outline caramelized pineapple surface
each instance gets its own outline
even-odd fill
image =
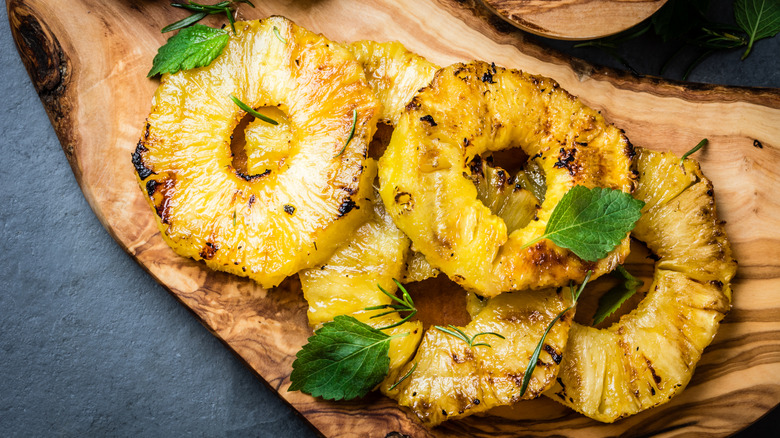
[[[566,192],[575,185],[606,187],[629,192],[633,184],[631,168],[632,147],[618,129],[606,123],[600,115],[564,91],[551,79],[500,68],[481,62],[457,64],[438,71],[431,84],[419,92],[407,106],[379,163],[380,194],[396,225],[410,237],[415,249],[423,253],[428,261],[466,289],[490,297],[505,291],[566,285],[571,280],[582,281],[588,270],[593,270],[595,277],[612,270],[628,253],[628,239],[605,259],[595,263],[586,262],[546,240],[521,250],[524,244],[542,235],[552,211]],[[547,190],[535,221],[509,235],[506,223],[477,199],[477,189],[469,182],[467,165],[476,155],[518,146],[545,172]]]
[[[547,336],[526,392],[521,395],[523,377],[535,349],[549,324],[570,304],[566,290],[545,289],[501,294],[482,304],[470,323],[460,329],[470,338],[480,333],[494,332],[504,337],[485,334],[476,337],[473,347],[455,336],[434,328],[427,330],[414,358],[397,373],[398,378],[385,380],[381,387],[383,393],[398,400],[399,405],[410,407],[424,423],[434,426],[446,420],[464,417],[499,406],[511,404],[519,400],[535,398],[553,384],[567,339],[567,334],[572,321],[573,311],[568,312],[554,324]],[[392,385],[408,372],[412,373],[391,390]],[[483,342],[490,346],[475,345]]]
[[[650,291],[637,308],[606,329],[601,330],[574,324],[570,332],[557,383],[546,395],[594,419],[604,422],[611,422],[666,402],[685,388],[704,349],[714,338],[721,320],[730,308],[730,281],[737,270],[722,224],[717,218],[711,183],[702,174],[698,164],[688,159],[681,166],[679,158],[671,154],[640,149],[637,166],[640,173],[636,195],[647,204],[633,233],[634,237],[644,242],[659,257]]]
[[[276,285],[288,275],[317,264],[332,254],[343,238],[364,221],[370,184],[363,175],[363,163],[368,143],[373,135],[380,108],[359,64],[349,52],[283,18],[273,17],[261,21],[236,23],[237,34],[231,38],[221,55],[206,67],[164,75],[156,93],[146,131],[133,157],[140,184],[154,210],[163,237],[178,254],[204,261],[211,268],[249,277],[266,287]],[[255,160],[263,173],[245,174],[233,167],[230,146],[231,134],[245,113],[229,99],[232,95],[254,108],[274,107],[285,114],[291,128],[290,142],[280,141]],[[355,113],[357,117],[354,136],[347,145]],[[273,29],[277,28],[287,43],[276,37]]]

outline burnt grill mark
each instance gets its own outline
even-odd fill
[[[234,170],[236,175],[240,178],[246,181],[251,182],[266,176],[270,174],[271,170],[270,169],[266,169],[263,173],[259,174],[251,175],[244,174],[244,173],[238,170]]]
[[[249,205],[250,209],[256,200],[256,198],[254,194],[252,195],[251,195],[248,202],[248,207]]]
[[[151,180],[147,182],[146,187],[147,193],[150,198],[153,196],[159,184],[156,180]]]
[[[497,73],[497,70],[495,62],[491,62],[491,65],[492,73],[495,74]]]
[[[355,202],[352,198],[346,198],[339,207],[338,209],[338,213],[339,213],[337,217],[342,217],[347,214],[353,209],[358,208]]]
[[[413,199],[411,194],[407,192],[398,192],[394,197],[395,203],[403,208],[408,211],[412,210],[414,208],[414,204]]]
[[[420,121],[423,121],[428,123],[433,127],[437,126],[437,124],[434,119],[431,115],[426,115],[422,117],[420,117]]]
[[[219,249],[219,245],[209,241],[201,251],[199,255],[205,260],[209,260],[213,258],[216,253]]]
[[[417,100],[417,96],[415,96],[405,107],[406,112],[407,111],[411,111],[418,110],[421,106],[418,99]],[[419,90],[422,91],[423,89]]]
[[[548,344],[544,344],[544,350],[549,353],[552,358],[553,361],[558,365],[561,363],[562,359],[562,355],[558,353],[555,349],[555,348]]]
[[[755,147],[761,149],[763,149],[763,145],[762,144],[759,140],[755,139],[754,138],[753,145]]]
[[[493,79],[493,74],[490,72],[485,72],[481,78],[481,80],[483,83],[487,83],[494,84],[495,82]]]
[[[142,141],[139,141],[134,152],[132,154],[132,163],[139,177],[142,181],[144,180],[154,173],[150,168],[146,166],[143,160],[143,153],[148,151]]]
[[[285,204],[283,207],[286,214],[293,215],[296,209],[294,206]]]
[[[631,160],[633,160],[636,155],[635,147],[633,145],[629,139],[624,135],[621,136],[625,139],[626,145],[624,151],[625,155]]]
[[[484,177],[482,159],[478,154],[469,164],[469,169],[472,175],[477,175],[480,177]]]
[[[576,149],[572,149],[560,148],[558,161],[552,166],[558,168],[564,168],[568,171],[571,176],[573,176],[580,171],[580,167],[575,161]]]
[[[153,194],[159,191],[161,195],[161,201],[158,203],[153,200],[156,212],[160,218],[162,223],[166,224],[170,224],[170,205],[173,194],[174,184],[174,177],[162,181],[158,181],[154,186]],[[147,191],[149,188],[147,185]]]
[[[659,386],[662,380],[661,379],[657,374],[653,366],[651,361],[647,358],[645,356],[645,360],[648,368],[651,373],[656,384],[656,386]]]

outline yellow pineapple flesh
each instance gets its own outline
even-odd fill
[[[315,326],[330,321],[338,315],[350,315],[363,322],[377,328],[389,326],[400,321],[402,317],[396,311],[380,317],[386,310],[365,310],[369,307],[391,304],[392,300],[378,288],[394,294],[397,288],[394,279],[400,278],[409,247],[409,239],[396,228],[385,211],[381,202],[376,202],[372,194],[371,204],[373,208],[372,215],[349,240],[345,241],[323,265],[301,271],[299,275],[305,298],[309,306],[307,313],[310,325]],[[391,341],[389,355],[391,373],[405,364],[413,355],[422,335],[422,323],[418,321],[409,321],[384,332],[389,335],[408,333],[407,336],[396,338]],[[369,173],[376,175],[376,163],[369,158],[367,165]]]
[[[362,68],[349,52],[283,18],[273,17],[260,21],[236,23],[237,34],[231,37],[223,52],[208,66],[164,76],[155,95],[146,130],[133,157],[141,187],[146,193],[164,239],[178,254],[203,261],[211,268],[249,277],[266,287],[274,286],[298,270],[320,263],[332,253],[344,237],[361,224],[370,208],[365,200],[371,184],[363,174],[364,157],[381,109],[366,81]],[[288,144],[277,142],[266,156],[256,158],[263,172],[245,175],[232,164],[230,137],[245,113],[230,99],[231,94],[253,108],[273,107],[286,114],[292,133]],[[353,124],[353,109],[357,115],[354,137],[347,143]],[[285,44],[275,35],[274,28],[285,38]]]
[[[407,106],[379,163],[380,194],[396,225],[411,238],[414,248],[424,254],[429,263],[468,290],[490,297],[505,291],[566,285],[570,280],[582,281],[590,269],[594,278],[615,268],[628,253],[628,238],[604,259],[596,263],[584,262],[572,253],[544,240],[527,248],[521,247],[543,234],[551,213],[565,193],[574,185],[599,186],[630,192],[634,183],[631,169],[632,147],[618,129],[606,123],[603,117],[563,90],[551,79],[500,68],[481,62],[457,64],[438,71],[430,85],[421,90]],[[477,198],[477,190],[464,175],[468,175],[467,165],[475,156],[519,146],[545,174],[546,191],[536,220],[510,234],[505,223]]]
[[[644,242],[659,257],[650,291],[637,308],[606,329],[599,329],[573,324],[556,385],[546,395],[598,421],[611,422],[666,402],[685,388],[704,349],[714,338],[720,321],[730,309],[730,281],[737,270],[723,227],[716,214],[711,183],[702,174],[698,165],[693,160],[686,160],[681,167],[679,158],[671,154],[640,150],[637,167],[640,173],[636,194],[647,206],[633,233],[634,238]]]
[[[399,405],[410,407],[428,426],[434,426],[446,420],[464,417],[499,406],[511,404],[519,400],[535,398],[553,384],[566,343],[568,330],[572,322],[573,310],[568,312],[555,323],[545,339],[543,347],[525,394],[521,395],[522,381],[533,352],[551,321],[569,305],[568,290],[545,289],[502,294],[489,300],[478,308],[471,322],[461,328],[470,338],[479,333],[493,332],[502,335],[505,339],[492,335],[480,335],[474,342],[490,345],[470,346],[459,338],[434,328],[427,330],[414,358],[403,368],[397,372],[395,379],[388,379],[380,386],[383,392],[398,401]]]

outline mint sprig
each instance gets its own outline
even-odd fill
[[[288,391],[299,391],[328,400],[348,400],[364,396],[382,381],[388,373],[390,361],[388,354],[391,340],[409,333],[390,336],[350,316],[341,315],[319,328],[298,353],[290,376],[291,384]]]
[[[152,77],[159,74],[175,73],[181,70],[187,70],[208,65],[218,56],[222,53],[230,38],[226,31],[197,24],[196,25],[183,29],[174,36],[168,39],[167,43],[160,48],[153,61],[153,66],[146,77]]]
[[[619,276],[623,281],[619,284],[612,288],[600,297],[594,318],[593,325],[597,325],[618,309],[627,300],[634,295],[644,282],[631,275],[622,265],[619,265],[616,270],[611,273],[615,276]]]
[[[548,239],[560,247],[569,249],[584,261],[596,261],[603,258],[619,244],[633,228],[640,215],[644,202],[633,198],[628,194],[618,190],[597,187],[592,189],[577,185],[567,192],[555,207],[543,235],[525,244],[521,249],[526,248],[544,239]]]

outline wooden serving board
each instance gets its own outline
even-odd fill
[[[712,345],[706,351],[688,389],[670,403],[608,426],[597,423],[545,399],[523,403],[512,411],[447,423],[429,431],[412,415],[379,394],[354,402],[330,403],[287,390],[293,357],[310,334],[305,315],[306,308],[297,280],[288,280],[275,290],[265,290],[246,280],[206,269],[203,264],[176,256],[162,240],[136,180],[130,156],[140,136],[157,81],[145,79],[153,56],[166,39],[158,30],[187,13],[168,6],[168,1],[134,0],[7,0],[8,13],[17,46],[88,202],[114,239],[270,386],[325,436],[386,437],[395,432],[415,437],[474,436],[547,436],[728,435],[750,424],[780,402],[780,238],[780,106],[780,91],[673,83],[654,78],[639,78],[558,55],[527,41],[523,34],[489,13],[478,1],[392,0],[256,1],[257,10],[242,6],[239,16],[250,19],[279,14],[339,42],[362,39],[397,40],[440,65],[475,58],[556,78],[562,86],[602,112],[609,121],[624,129],[634,144],[681,154],[706,136],[710,145],[697,155],[706,174],[714,181],[718,206],[740,266],[734,285],[734,306]]]

